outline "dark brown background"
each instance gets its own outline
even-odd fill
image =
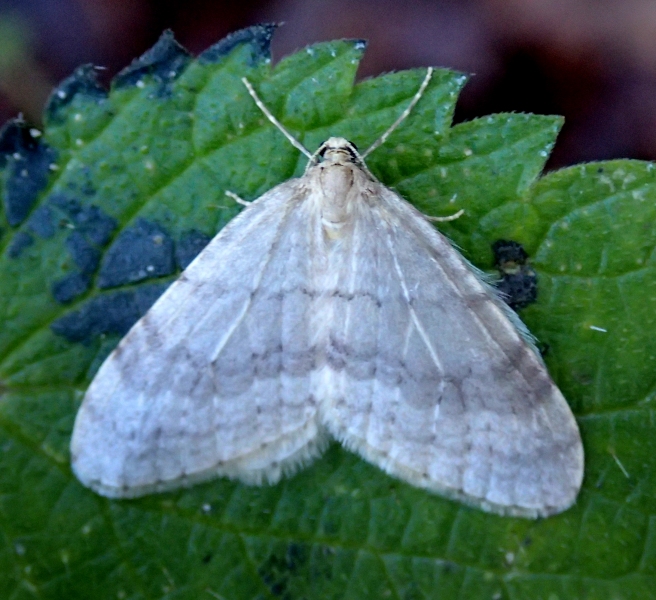
[[[370,43],[358,76],[365,77],[391,70],[430,65],[450,67],[475,74],[462,95],[456,117],[459,121],[498,111],[525,111],[566,115],[566,124],[549,164],[549,169],[585,161],[622,157],[656,159],[656,0],[244,0],[236,1],[184,0],[0,0],[0,123],[22,111],[28,120],[38,123],[43,105],[52,86],[83,62],[106,66],[105,81],[156,41],[163,28],[172,28],[181,44],[196,53],[235,29],[265,21],[284,22],[273,42],[274,61],[309,43],[343,37],[367,38]]]

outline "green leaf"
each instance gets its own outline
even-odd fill
[[[246,75],[278,118],[311,150],[329,135],[344,135],[364,149],[403,111],[421,83],[425,70],[394,73],[352,85],[364,44],[343,40],[309,47],[270,67],[268,50],[273,27],[255,27],[235,33],[194,59],[168,35],[115,79],[109,94],[96,83],[92,66],[81,67],[55,91],[47,107],[43,136],[20,121],[9,122],[0,136],[0,420],[0,597],[13,599],[380,598],[647,598],[653,594],[656,570],[656,441],[652,404],[656,368],[654,241],[656,237],[656,177],[653,165],[632,160],[582,165],[538,178],[562,121],[555,117],[512,114],[496,115],[451,127],[454,104],[465,77],[439,69],[415,111],[368,162],[371,171],[429,215],[449,215],[464,207],[466,215],[440,227],[478,268],[492,267],[491,243],[500,238],[519,240],[528,251],[539,277],[539,299],[521,314],[546,351],[545,361],[577,414],[586,450],[585,482],[577,504],[564,514],[538,521],[497,517],[418,490],[393,479],[335,444],[315,464],[273,487],[249,487],[221,479],[186,490],[129,501],[108,501],[81,487],[70,471],[68,445],[75,412],[96,369],[118,340],[213,235],[241,209],[224,194],[227,189],[250,199],[303,170],[306,161],[263,117],[239,80]]]

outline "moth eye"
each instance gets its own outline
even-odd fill
[[[346,148],[350,156],[353,161],[358,161],[359,159],[358,154],[358,150],[357,146],[353,143],[349,141],[348,140],[348,144],[347,148]]]

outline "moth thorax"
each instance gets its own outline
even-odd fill
[[[357,178],[352,164],[322,163],[320,175],[322,220],[327,233],[331,237],[344,227],[351,219],[355,203],[359,195],[358,185],[354,185]]]

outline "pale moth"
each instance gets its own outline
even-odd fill
[[[575,501],[583,475],[583,449],[576,421],[518,318],[427,218],[370,174],[363,159],[387,139],[420,99],[432,76],[430,68],[417,94],[390,129],[362,155],[344,138],[331,137],[312,155],[270,114],[246,79],[244,83],[262,112],[309,160],[304,175],[278,185],[247,206],[209,244],[129,332],[101,366],[86,393],[75,422],[71,446],[72,470],[84,485],[110,498],[129,498],[182,487],[217,476],[227,476],[250,484],[273,483],[317,458],[332,438],[392,475],[415,486],[500,514],[534,518],[564,511]]]

